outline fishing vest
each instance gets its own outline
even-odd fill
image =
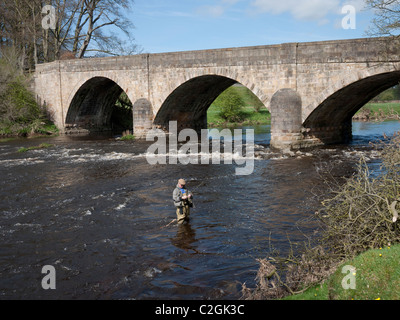
[[[192,207],[193,205],[192,199],[188,198],[186,199],[182,199],[181,204],[181,206],[187,206]],[[180,194],[181,199],[184,194],[185,194],[189,195],[189,191],[188,190],[183,188],[179,188]]]

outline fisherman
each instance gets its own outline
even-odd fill
[[[176,187],[173,192],[173,198],[175,206],[177,209],[176,214],[177,212],[177,218],[178,224],[182,224],[184,222],[189,220],[190,212],[190,208],[193,207],[193,200],[192,202],[193,197],[192,193],[186,188],[186,181],[183,179],[179,179]]]

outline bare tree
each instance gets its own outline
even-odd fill
[[[134,0],[122,0],[118,1],[112,0],[53,0],[52,3],[57,9],[57,27],[53,32],[56,46],[55,58],[58,59],[62,50],[66,50],[71,52],[78,58],[83,58],[86,53],[93,52],[110,55],[132,54],[138,51],[137,45],[133,44],[134,39],[130,36],[134,27],[131,21],[125,16],[125,12],[130,11]],[[123,40],[116,32],[120,33],[127,40]]]
[[[372,21],[372,25],[367,33],[371,36],[392,36],[399,37],[400,33],[400,0],[366,0],[366,7],[374,11],[375,15],[374,19]]]
[[[83,2],[83,0],[79,1],[71,0],[53,0],[52,4],[56,9],[56,21],[55,28],[49,30],[52,30],[53,39],[54,43],[54,59],[59,59],[61,54],[62,50],[67,48],[71,30],[72,30],[75,18],[76,13],[78,9],[80,2]]]
[[[27,26],[30,15],[27,9],[23,5],[23,0],[5,0],[0,7],[1,22],[3,31],[2,38],[3,38],[2,47],[7,46],[13,46],[18,53],[18,65],[20,68],[24,68],[26,60],[27,52],[30,41],[29,40],[29,35]]]
[[[120,54],[123,47],[123,41],[112,32],[104,32],[105,27],[112,27],[125,35],[129,40],[133,40],[130,36],[133,25],[128,18],[124,17],[124,12],[130,9],[132,1],[128,0],[122,0],[118,1],[110,0],[84,0],[80,8],[80,12],[76,27],[74,42],[73,52],[76,53],[78,58],[82,58],[88,52],[99,52],[113,55]],[[115,51],[116,47],[119,50]]]
[[[13,47],[19,58],[18,63],[20,69],[33,69],[35,64],[57,60],[68,51],[68,57],[82,58],[89,54],[113,55],[132,54],[138,52],[138,47],[134,44],[134,40],[131,36],[133,28],[133,24],[126,15],[133,4],[133,0],[46,0],[1,0],[0,5],[0,54],[6,47]],[[41,10],[46,4],[55,7],[55,26],[50,29],[42,27],[42,21],[45,17]]]

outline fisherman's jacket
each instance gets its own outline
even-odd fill
[[[191,192],[185,188],[183,189],[179,188],[179,186],[177,185],[173,192],[173,200],[176,207],[182,207],[186,205],[190,205],[192,202],[193,196]],[[192,198],[190,199],[183,200],[182,198],[184,194],[188,195],[192,195]]]

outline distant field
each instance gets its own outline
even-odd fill
[[[269,124],[271,123],[271,117],[270,113],[257,97],[247,88],[243,86],[234,86],[232,87],[240,96],[245,105],[244,112],[246,115],[245,120],[241,123],[228,123],[218,115],[220,111],[217,105],[212,104],[208,110],[207,115],[208,127],[230,126],[239,125],[246,125]],[[389,116],[394,113],[400,114],[400,103],[389,102],[385,103],[369,103],[359,110],[356,115],[360,115],[367,110],[370,110],[370,119],[378,118],[382,120],[385,116]],[[259,112],[255,111],[259,108]]]
[[[240,96],[245,105],[244,109],[244,113],[246,114],[245,120],[241,123],[226,123],[224,119],[219,116],[219,108],[213,103],[208,110],[207,117],[208,126],[212,127],[228,125],[247,125],[266,124],[270,124],[271,117],[269,112],[266,108],[261,102],[248,88],[241,86],[233,86],[233,88]],[[259,108],[259,112],[255,112],[257,108]]]
[[[367,104],[356,113],[358,114],[368,109],[373,113],[371,114],[377,114],[379,115],[382,111],[384,115],[389,115],[393,111],[399,114],[400,114],[400,103],[393,103],[390,102],[386,103],[369,103]]]

